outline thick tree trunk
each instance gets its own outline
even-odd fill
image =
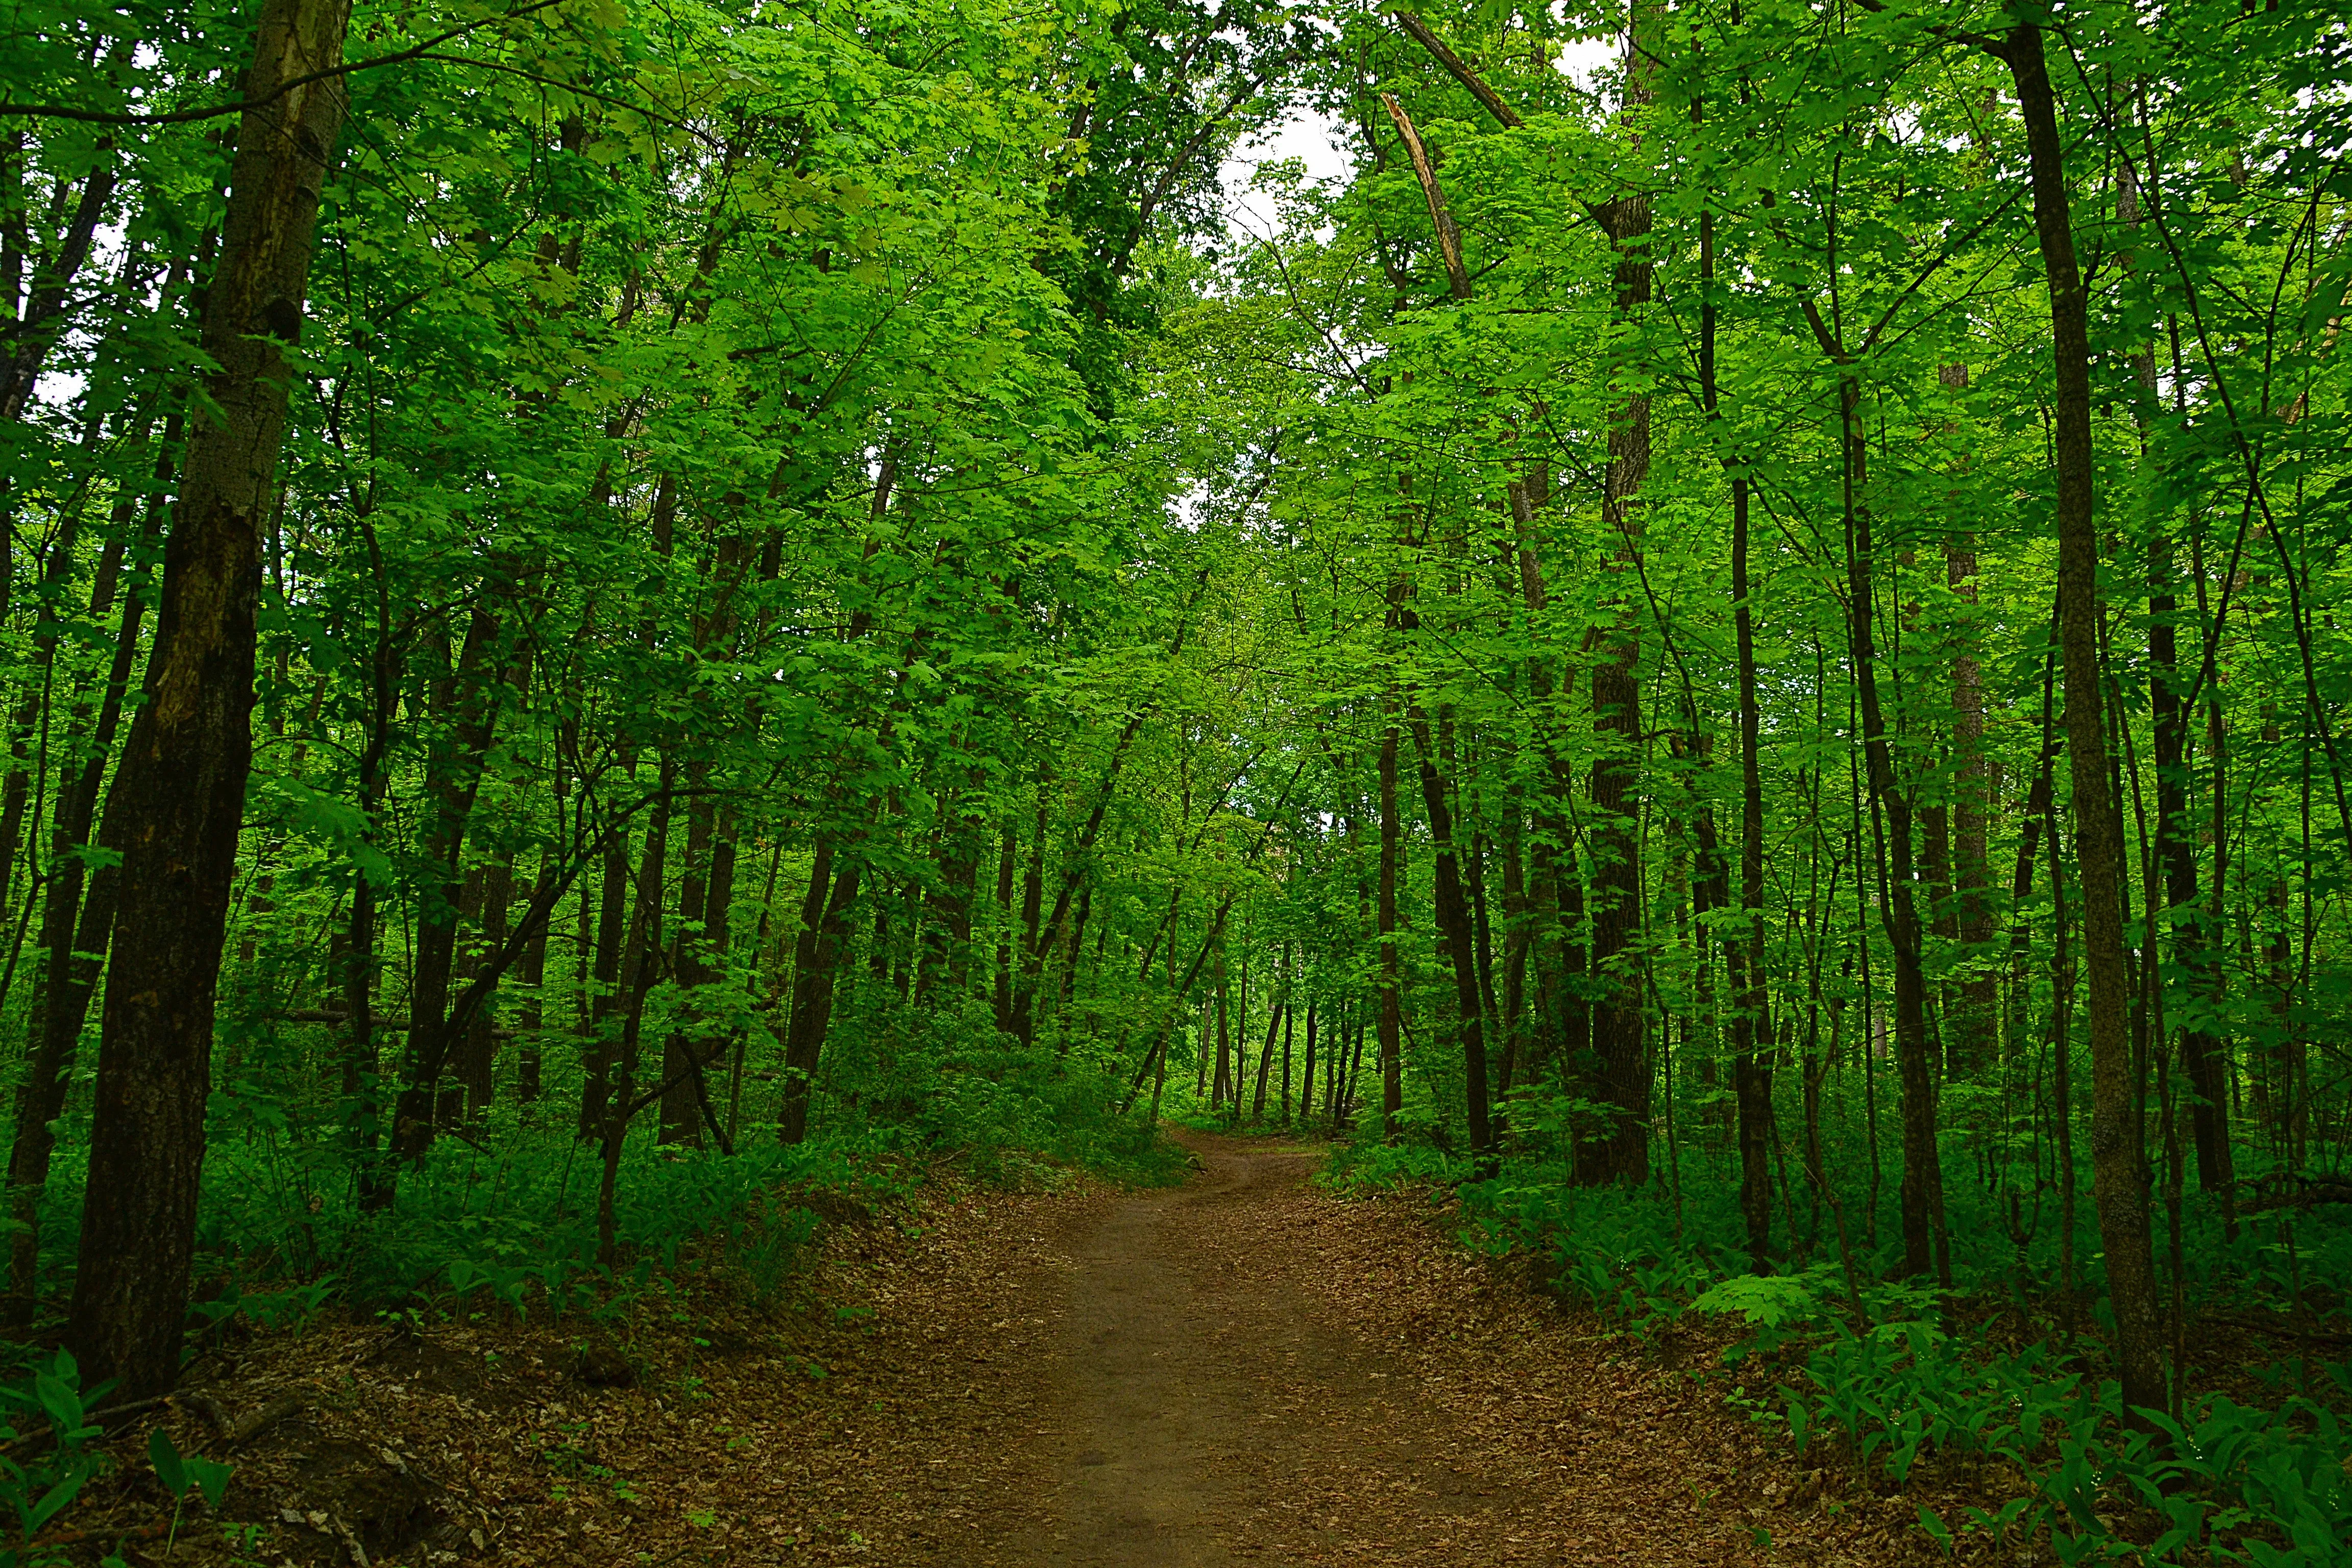
[[[261,522],[273,496],[290,374],[278,344],[298,338],[320,196],[346,104],[342,79],[328,75],[279,89],[340,64],[349,0],[267,0],[244,92],[268,107],[246,112],[239,127],[221,258],[209,290],[203,344],[217,369],[205,381],[207,410],[195,422],[164,567],[156,648],[110,798],[109,839],[122,846],[111,963],[105,997],[85,1212],[68,1337],[88,1383],[118,1378],[117,1396],[137,1400],[170,1390],[178,1376],[203,1160],[215,990],[249,765]]]
[[[1640,772],[1642,735],[1638,631],[1631,590],[1612,590],[1614,619],[1591,671],[1590,689],[1599,752],[1591,768],[1591,971],[1597,994],[1590,1016],[1592,1070],[1586,1097],[1607,1108],[1608,1122],[1577,1145],[1574,1178],[1581,1184],[1639,1184],[1648,1179],[1652,1068],[1645,1031],[1645,987],[1633,942],[1640,926],[1641,872],[1633,792]],[[1641,495],[1652,458],[1650,396],[1639,391],[1622,397],[1611,413],[1601,510],[1603,531],[1616,541],[1611,573],[1619,583],[1630,580],[1639,559]],[[1646,195],[1628,192],[1601,207],[1597,217],[1616,253],[1614,309],[1621,329],[1629,329],[1652,300],[1651,207]],[[1629,117],[1653,100],[1663,8],[1636,0],[1630,30],[1622,106]],[[1628,367],[1611,366],[1612,383]]]

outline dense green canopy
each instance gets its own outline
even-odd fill
[[[2183,1409],[2182,1280],[2339,1304],[2352,1242],[2318,1215],[2352,1136],[2347,429],[2347,35],[2328,6],[1724,0],[1605,9],[1212,3],[432,4],[36,4],[11,13],[0,98],[0,667],[10,751],[0,795],[0,1027],[15,1087],[10,1303],[20,1332],[66,1324],[87,1371],[168,1386],[191,1274],[336,1274],[364,1293],[426,1261],[458,1142],[570,1183],[465,1276],[549,1289],[648,1240],[658,1145],[773,1173],[808,1148],[1024,1148],[1099,1161],[1148,1144],[1154,1111],[1307,1122],[1433,1161],[1540,1232],[1529,1193],[1660,1187],[1754,1269],[2019,1290],[2073,1327],[2090,1290],[2126,1406]],[[1343,174],[1238,155],[1279,123],[1328,126]],[[1241,181],[1272,226],[1228,225]]]

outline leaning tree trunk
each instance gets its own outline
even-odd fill
[[[105,992],[85,1213],[68,1335],[87,1380],[119,1379],[118,1396],[137,1399],[169,1391],[178,1377],[203,1160],[215,990],[249,765],[261,523],[271,502],[291,374],[280,345],[299,337],[320,195],[346,106],[341,78],[317,74],[340,65],[350,0],[266,0],[245,95],[266,105],[245,113],[239,126],[221,259],[210,288],[202,340],[215,370],[205,381],[206,414],[195,420],[164,565],[157,636],[139,710],[108,803],[109,837],[122,846],[110,973]]]

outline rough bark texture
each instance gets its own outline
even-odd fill
[[[343,81],[328,76],[279,93],[278,84],[340,64],[349,0],[267,0],[245,95],[266,103],[241,118],[220,262],[209,289],[203,346],[218,368],[206,381],[210,409],[194,422],[165,560],[157,635],[145,689],[109,802],[110,836],[122,846],[110,974],[106,987],[86,1206],[68,1335],[87,1381],[119,1378],[118,1397],[139,1398],[167,1391],[177,1382],[203,1157],[215,996],[249,763],[261,522],[270,503],[287,408],[289,372],[279,344],[299,335],[320,195],[345,110]]]

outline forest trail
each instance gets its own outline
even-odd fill
[[[1036,1414],[989,1492],[970,1496],[960,1541],[920,1561],[991,1563],[1012,1568],[1213,1568],[1231,1563],[1741,1563],[1759,1562],[1758,1526],[1781,1543],[1810,1532],[1779,1508],[1804,1488],[1759,1458],[1714,1394],[1626,1357],[1517,1280],[1468,1258],[1411,1211],[1417,1199],[1342,1202],[1308,1183],[1322,1152],[1271,1141],[1183,1134],[1203,1168],[1181,1188],[1117,1195],[1061,1217],[1059,1290],[1013,1281],[1016,1294],[1048,1298],[1032,1355],[992,1361],[1006,1385],[974,1396]],[[1881,1563],[1910,1552],[1885,1535],[1861,1551],[1849,1516],[1839,1545],[1819,1540],[1793,1560]]]
[[[1222,1565],[1268,1551],[1276,1540],[1320,1557],[1348,1546],[1327,1510],[1359,1490],[1425,1494],[1409,1516],[1415,1545],[1436,1549],[1488,1532],[1496,1487],[1446,1488],[1427,1495],[1428,1459],[1414,1436],[1418,1426],[1380,1385],[1410,1386],[1397,1365],[1316,1321],[1299,1272],[1280,1266],[1282,1221],[1318,1157],[1307,1151],[1198,1135],[1189,1141],[1204,1169],[1182,1188],[1127,1196],[1077,1240],[1046,1405],[1068,1422],[1043,1449],[1048,1517],[1024,1531],[1011,1561],[1063,1568]],[[1244,1233],[1271,1245],[1257,1258],[1239,1254],[1235,1242]],[[1454,1517],[1453,1504],[1467,1501],[1469,1517]]]
[[[1532,1289],[1523,1265],[1471,1257],[1424,1194],[1342,1196],[1310,1181],[1328,1150],[1275,1140],[1180,1133],[1202,1167],[1179,1187],[1138,1191],[1045,1176],[1046,1191],[939,1177],[914,1204],[878,1210],[845,1202],[787,1300],[731,1304],[726,1291],[645,1295],[628,1319],[606,1323],[484,1312],[404,1325],[359,1321],[227,1350],[191,1378],[191,1400],[239,1412],[289,1399],[301,1411],[240,1452],[226,1517],[269,1532],[272,1568],[465,1561],[518,1568],[833,1564],[927,1568],[1213,1568],[1261,1563],[1339,1568],[1651,1568],[1770,1563],[1849,1568],[1941,1562],[1914,1523],[1919,1492],[1883,1499],[1793,1462],[1786,1447],[1727,1407],[1714,1344],[1678,1328],[1646,1347]],[[122,1531],[156,1526],[159,1497],[129,1466],[101,1482],[89,1522]],[[184,1414],[183,1447],[220,1441]],[[215,1550],[189,1558],[205,1568],[250,1562]]]

